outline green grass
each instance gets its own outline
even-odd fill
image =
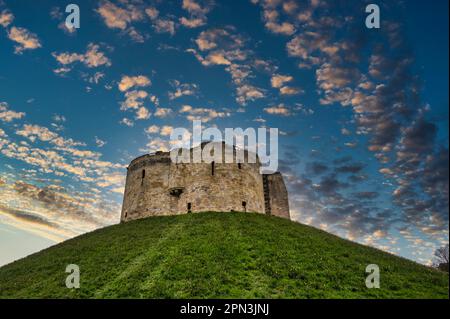
[[[72,239],[0,268],[0,298],[448,298],[448,274],[418,264],[377,250],[344,240],[317,229],[279,218],[247,213],[203,213],[178,216],[154,217],[104,228]],[[81,286],[78,290],[65,288],[65,269],[67,264],[78,264],[81,271]],[[381,275],[381,289],[368,289],[365,285],[365,269],[368,264],[379,264]]]

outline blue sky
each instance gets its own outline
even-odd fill
[[[0,265],[60,241],[94,229],[118,222],[127,163],[136,156],[160,149],[167,149],[170,132],[174,127],[192,127],[192,119],[201,119],[205,125],[219,127],[278,127],[280,168],[288,185],[292,218],[358,242],[376,247],[424,263],[430,263],[434,249],[448,242],[448,1],[376,1],[381,10],[381,29],[366,29],[365,1],[277,0],[227,1],[208,0],[152,1],[131,0],[111,1],[80,1],[81,29],[70,30],[65,27],[65,3],[58,1],[0,1]]]

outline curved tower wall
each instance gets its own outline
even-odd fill
[[[197,163],[172,163],[169,152],[159,152],[153,155],[144,155],[132,161],[128,168],[122,212],[121,221],[126,221],[151,216],[184,214],[190,212],[196,212],[215,211],[219,212],[240,211],[255,212],[265,214],[265,208],[263,181],[259,171],[260,163],[238,163]],[[224,148],[229,146],[222,147],[222,156],[224,156]],[[194,149],[190,149],[191,156]]]

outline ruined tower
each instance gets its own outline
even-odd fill
[[[218,142],[214,142],[221,144],[223,161],[194,163],[178,163],[171,161],[170,152],[158,152],[141,156],[133,160],[128,167],[121,217],[121,222],[152,216],[185,214],[192,212],[204,212],[208,211],[225,212],[235,211],[244,212],[253,212],[290,218],[288,199],[288,195],[281,173],[267,174],[260,174],[260,162],[256,155],[256,163],[248,161],[249,153],[244,151],[245,156],[243,162],[226,163],[224,159],[225,150],[236,152],[234,147]],[[192,159],[193,152],[205,146],[203,145],[187,150]]]

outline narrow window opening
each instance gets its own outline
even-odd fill
[[[143,170],[142,171],[141,186],[142,186],[144,181],[145,175],[145,169]]]
[[[128,214],[128,212],[125,212],[125,218],[127,218]]]
[[[213,177],[215,173],[215,163],[214,160],[211,164],[211,173]]]
[[[192,205],[191,203],[187,203],[187,207],[188,213],[189,213],[193,212],[191,211]]]
[[[238,163],[238,169],[241,169],[242,167],[241,163]]]
[[[242,204],[244,212],[248,212],[247,211],[246,207],[247,205],[246,201],[243,201]]]

